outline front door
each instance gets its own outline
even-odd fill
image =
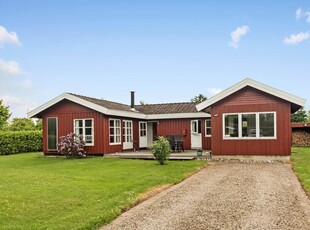
[[[132,121],[128,120],[123,120],[123,149],[133,149],[133,134],[132,125]]]
[[[195,149],[202,148],[202,142],[201,125],[201,121],[199,120],[192,120],[191,123],[191,149]]]
[[[139,122],[139,148],[146,148],[147,146],[147,122]]]

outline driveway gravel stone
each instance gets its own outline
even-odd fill
[[[124,213],[110,224],[101,228],[102,230],[113,229],[231,229],[287,229],[310,230],[310,200],[302,189],[300,184],[289,164],[279,163],[253,163],[219,162],[211,162],[209,166],[179,184],[172,187],[164,191]]]

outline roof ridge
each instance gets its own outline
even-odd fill
[[[98,98],[87,96],[82,95],[73,93],[68,93],[74,96],[76,96],[86,98],[97,100],[102,101],[113,103],[120,105],[126,106],[130,107],[130,105],[117,102],[113,101],[100,98]]]
[[[141,106],[156,105],[164,105],[179,104],[198,104],[194,102],[170,102],[168,103],[162,103],[148,104],[149,103],[142,105],[134,105],[137,106]]]

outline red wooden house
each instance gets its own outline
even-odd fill
[[[150,147],[154,139],[158,136],[176,135],[182,138],[184,149],[196,149],[200,148],[211,150],[213,155],[225,156],[230,155],[251,155],[290,156],[291,138],[290,115],[296,111],[305,104],[305,100],[249,79],[246,79],[198,105],[189,102],[181,103],[154,104],[146,105],[134,105],[134,91],[131,95],[131,105],[128,105],[69,93],[65,93],[57,97],[28,113],[28,117],[43,118],[43,153],[48,154],[55,154],[57,150],[57,144],[60,136],[64,136],[71,132],[82,134],[85,138],[88,153],[97,154],[105,154]],[[212,128],[212,140],[211,137],[211,126]]]

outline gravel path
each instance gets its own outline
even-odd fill
[[[103,227],[102,230],[111,229],[225,229],[296,229],[301,230],[305,229],[310,230],[310,200],[302,189],[290,165],[281,163],[241,163],[220,162],[216,163],[212,163],[206,168],[181,183],[166,190],[126,212],[109,225]]]

